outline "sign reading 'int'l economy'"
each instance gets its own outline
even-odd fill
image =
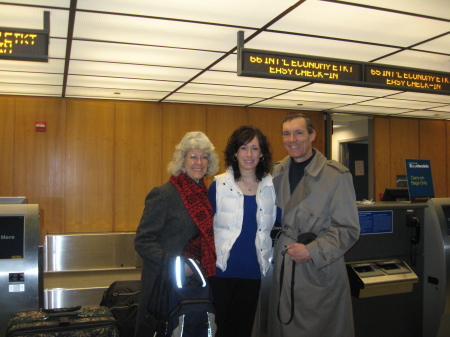
[[[371,87],[376,88],[425,92],[439,94],[450,94],[450,73],[437,72],[393,66],[377,65],[373,63],[368,63],[336,59],[325,58],[307,55],[293,54],[238,48],[238,75],[243,76],[317,82]]]

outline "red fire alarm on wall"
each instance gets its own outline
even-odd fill
[[[46,129],[46,122],[44,121],[36,121],[35,124],[35,131],[44,131],[45,133]]]

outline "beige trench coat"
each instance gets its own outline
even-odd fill
[[[335,161],[329,161],[318,150],[311,162],[305,169],[305,174],[291,196],[289,185],[289,173],[290,157],[286,157],[274,170],[274,183],[277,196],[277,204],[282,210],[282,233],[275,247],[274,254],[275,264],[269,304],[269,337],[354,337],[354,331],[351,298],[349,284],[343,256],[359,238],[360,228],[352,177],[348,169]],[[279,281],[282,252],[285,246],[293,243],[300,232],[313,232],[318,235],[316,240],[306,246],[313,259],[303,264],[296,264],[295,273],[294,300],[295,309],[293,321],[287,325],[280,323],[277,313],[277,306],[280,298],[280,312],[282,321],[287,322],[290,316],[291,302],[290,290],[292,261],[286,253],[283,287],[281,297],[279,292],[280,286]]]

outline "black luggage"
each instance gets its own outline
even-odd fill
[[[215,309],[213,302],[212,292],[209,285],[198,264],[193,260],[178,256],[175,260],[173,273],[171,280],[171,286],[169,292],[169,305],[168,336],[175,337],[212,337],[216,335]],[[194,273],[191,277],[186,277],[184,273],[184,263],[188,264]]]
[[[145,328],[140,330],[149,332],[147,336],[158,337],[214,337],[216,333],[215,310],[213,303],[212,293],[209,284],[200,267],[194,260],[179,256],[171,258],[163,254],[160,265],[160,269],[157,275],[151,294],[150,302],[154,303],[155,311],[147,310],[144,322]],[[185,276],[185,264],[188,264],[193,272],[192,276]]]
[[[140,280],[127,280],[125,281],[114,281],[104,293],[100,305],[108,307],[111,311],[118,323],[121,337],[134,337],[135,325],[137,316],[141,283]]]
[[[55,309],[43,309],[36,311],[20,312],[13,315],[9,321],[7,330],[6,337],[31,337],[35,336],[46,337],[119,337],[119,332],[118,325],[109,308],[100,306],[88,306],[84,307],[78,306],[78,307]]]

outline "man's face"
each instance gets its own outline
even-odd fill
[[[283,123],[283,142],[286,149],[289,155],[293,158],[295,162],[299,163],[304,161],[308,159],[312,156],[312,143],[315,139],[316,134],[314,130],[311,134],[308,133],[306,120],[303,118],[296,118]]]

